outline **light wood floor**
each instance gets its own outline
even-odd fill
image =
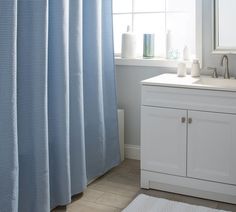
[[[148,194],[148,195],[167,199],[191,204],[198,205],[225,210],[229,211],[236,212],[236,205],[234,205],[223,203],[181,195],[165,192],[153,190],[148,190],[140,189],[139,185],[140,179],[140,166],[139,161],[133,160],[125,160],[121,165],[113,169],[103,176],[98,179],[88,186],[87,190],[83,194],[73,197],[73,202],[66,207],[60,207],[52,211],[55,212],[119,212],[124,208],[140,193]]]

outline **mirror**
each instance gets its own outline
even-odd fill
[[[235,25],[236,17],[236,0],[214,0],[214,48],[213,52],[216,53],[231,53],[236,54],[236,29]]]

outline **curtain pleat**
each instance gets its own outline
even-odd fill
[[[70,55],[69,60],[70,74],[69,78],[70,82],[70,132],[70,151],[71,183],[71,194],[73,195],[83,190],[87,184],[86,163],[85,147],[84,112],[84,100],[83,77],[83,34],[82,30],[83,10],[83,1],[70,1],[69,24],[69,45]]]
[[[51,202],[52,205],[59,201],[62,205],[69,201],[71,192],[70,171],[70,149],[70,136],[69,113],[70,109],[69,98],[69,35],[69,1],[59,0],[49,0],[49,36],[48,49],[49,53],[48,58],[48,89],[49,111],[48,115],[49,119],[49,133],[50,165],[50,180]]]
[[[0,0],[0,142],[0,212],[48,212],[57,205],[67,205],[71,200],[71,196],[83,192],[89,181],[99,176],[118,164],[120,160],[119,151],[116,102],[115,79],[112,33],[112,13],[111,0],[77,0],[73,1],[63,0]]]
[[[17,124],[17,91],[16,87],[17,77],[17,56],[16,52],[17,28],[17,0],[1,0],[0,3],[0,120],[1,118],[0,125],[0,209],[4,212],[10,212],[8,211],[17,212],[18,210],[18,173],[19,169],[18,160],[18,147]]]
[[[86,107],[85,110],[85,125],[87,174],[89,180],[92,180],[98,173],[102,174],[107,170],[115,165],[119,159],[119,154],[113,154],[119,149],[119,145],[117,141],[118,136],[117,127],[116,104],[114,63],[113,55],[112,24],[111,1],[100,1],[86,0],[83,7],[84,11],[83,21],[84,51],[85,56],[83,61],[84,69],[84,99]],[[99,167],[94,162],[94,156],[97,160]],[[98,128],[94,126],[101,126]],[[95,129],[92,132],[91,129]]]
[[[17,123],[18,130],[19,166],[19,211],[41,211],[48,211],[50,207],[49,165],[48,122],[48,49],[48,2],[45,0],[39,1],[19,0],[17,12],[17,67],[17,114],[18,118]]]
[[[106,0],[106,3],[103,3],[101,7],[102,15],[101,14],[102,28],[102,38],[101,42],[102,56],[102,62],[103,66],[102,68],[103,72],[102,76],[103,82],[103,97],[104,113],[104,126],[106,130],[105,135],[105,139],[106,143],[105,144],[106,148],[104,156],[105,156],[105,172],[115,166],[120,159],[120,153],[117,154],[117,149],[119,149],[119,142],[117,142],[118,134],[118,130],[117,132],[118,126],[117,115],[117,105],[116,101],[117,101],[116,91],[115,68],[113,42],[113,36],[112,1],[110,0]]]
[[[103,108],[103,103],[101,104],[99,103],[103,101],[102,84],[101,86],[102,68],[101,41],[101,27],[102,25],[100,17],[98,19],[97,17],[101,11],[99,11],[101,1],[97,1],[87,0],[89,1],[84,1],[84,5],[83,9],[84,13],[83,26],[83,40],[84,44],[83,51],[86,56],[83,59],[84,73],[84,99],[86,107],[85,110],[85,121],[86,153],[87,157],[86,164],[88,169],[87,174],[89,180],[93,180],[92,179],[96,173],[102,173],[104,170],[104,160],[103,156],[104,148],[104,133],[104,123],[102,115],[104,113]],[[94,156],[97,160],[98,165],[97,167],[93,160]],[[89,130],[93,127],[93,131]],[[96,14],[92,16],[91,14]],[[100,126],[96,128],[95,126]]]

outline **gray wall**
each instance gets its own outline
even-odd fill
[[[125,143],[133,145],[140,145],[140,103],[141,99],[140,92],[140,81],[163,73],[172,72],[172,73],[176,70],[157,67],[146,67],[124,66],[116,66],[117,85],[117,89],[118,103],[119,108],[125,109]],[[212,0],[203,0],[203,66],[205,67],[209,66],[213,67],[217,67],[222,74],[222,69],[219,65],[220,59],[222,55],[214,55],[211,53],[212,49]],[[230,55],[229,57],[230,71],[232,75],[236,76],[236,55]]]

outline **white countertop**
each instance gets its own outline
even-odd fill
[[[227,91],[236,92],[236,79],[232,78],[233,79],[214,78],[207,76],[195,77],[191,77],[189,74],[185,77],[179,77],[175,74],[163,74],[146,80],[143,80],[141,83],[142,85],[157,86],[173,87],[184,88],[200,89],[213,90]]]

